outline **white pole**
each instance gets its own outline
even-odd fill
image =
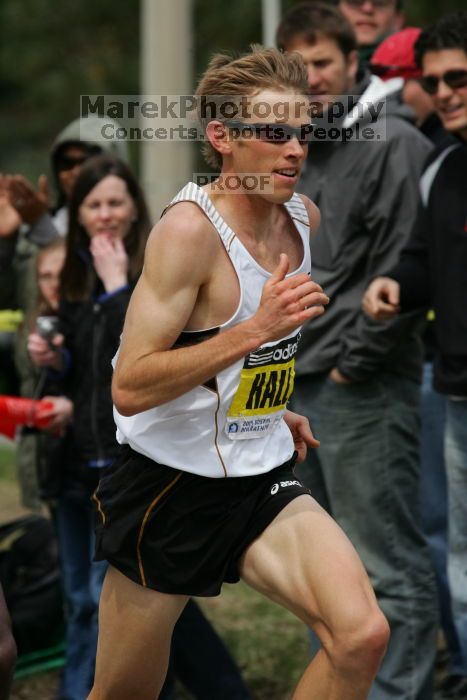
[[[192,80],[193,57],[192,40],[192,0],[141,0],[141,93],[147,95],[190,95],[193,89]],[[158,219],[164,207],[192,176],[193,168],[193,145],[180,141],[158,142],[142,142],[141,147],[141,155],[142,167],[141,178],[154,221]]]
[[[275,36],[277,28],[281,18],[281,0],[261,0],[262,18],[262,42],[265,47],[271,47],[275,46]]]

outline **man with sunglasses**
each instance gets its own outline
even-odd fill
[[[446,692],[466,685],[467,665],[463,658],[453,616],[447,568],[448,507],[446,471],[444,452],[446,397],[433,390],[433,359],[436,354],[437,341],[434,326],[434,313],[429,310],[426,330],[423,336],[425,351],[421,397],[421,422],[420,445],[421,464],[420,477],[421,508],[423,529],[429,545],[437,580],[440,608],[440,623],[446,646],[439,658],[444,658],[446,673],[437,684],[444,698]],[[440,153],[451,143],[456,143],[455,137],[445,130],[439,117],[434,109],[432,96],[422,86],[424,82],[422,68],[416,63],[414,46],[423,30],[409,27],[391,35],[382,42],[371,58],[370,69],[384,80],[398,79],[402,83],[401,99],[415,111],[417,128],[438,147],[442,146]],[[428,83],[428,91],[433,90]]]
[[[465,662],[467,658],[467,346],[467,36],[467,12],[460,12],[444,17],[422,33],[415,47],[417,62],[423,72],[421,84],[432,98],[434,107],[445,129],[455,137],[455,142],[439,148],[430,158],[420,183],[421,200],[418,218],[410,240],[402,254],[398,265],[389,272],[388,276],[375,279],[369,287],[364,298],[364,310],[377,321],[394,318],[398,313],[417,306],[434,308],[437,345],[434,367],[434,389],[447,396],[445,455],[448,482],[449,526],[448,568],[454,618]],[[450,697],[466,698],[467,682],[459,678],[459,686]]]
[[[338,7],[355,30],[357,39],[360,67],[365,68],[371,56],[381,41],[390,34],[402,28],[405,20],[403,9],[403,0],[339,0]]]
[[[437,606],[435,582],[428,550],[422,536],[419,514],[416,508],[419,486],[418,432],[419,424],[418,404],[422,362],[421,342],[416,332],[406,333],[416,317],[421,327],[424,314],[415,312],[383,328],[366,318],[361,309],[361,299],[370,279],[394,263],[411,230],[417,213],[418,180],[431,145],[403,115],[407,112],[380,79],[358,71],[355,34],[338,9],[326,3],[312,2],[293,6],[277,29],[278,45],[289,52],[300,52],[308,68],[309,92],[315,112],[321,105],[320,125],[352,129],[354,140],[310,141],[306,164],[298,188],[321,207],[321,234],[311,241],[314,277],[332,298],[325,314],[303,330],[301,352],[297,360],[294,405],[298,412],[306,414],[321,440],[320,450],[310,452],[298,471],[312,493],[344,529],[358,551],[372,580],[379,602],[392,628],[389,646],[369,697],[374,700],[420,700],[433,675],[437,627]],[[382,138],[374,141],[356,138],[357,127],[371,124]],[[380,116],[373,123],[369,117],[370,108],[381,106]]]
[[[369,68],[372,74],[379,76],[382,80],[387,81],[398,79],[401,85],[400,94],[402,102],[410,107],[414,111],[416,127],[436,146],[445,142],[449,137],[435,111],[429,94],[421,85],[422,73],[421,68],[416,64],[414,46],[421,33],[421,29],[414,27],[407,27],[386,38],[378,47],[371,58]]]
[[[149,236],[143,272],[130,301],[113,378],[114,414],[122,449],[118,463],[105,474],[95,495],[98,513],[96,556],[111,562],[100,599],[100,628],[95,683],[90,699],[154,700],[163,682],[173,626],[191,595],[218,596],[224,581],[235,583],[239,578],[313,626],[323,643],[322,652],[308,665],[293,695],[296,700],[365,700],[387,643],[388,629],[361,563],[344,533],[314,500],[292,470],[298,452],[301,460],[309,447],[317,447],[307,420],[288,411],[301,325],[323,314],[328,298],[310,278],[309,236],[318,226],[319,212],[313,203],[293,192],[305,159],[309,112],[303,61],[274,49],[256,48],[242,57],[214,56],[198,87],[197,96],[221,96],[238,113],[234,116],[200,114],[203,130],[203,151],[209,164],[220,170],[218,181],[203,187],[191,182],[175,197]],[[251,191],[249,174],[258,174],[257,186]],[[157,663],[148,663],[147,649],[156,655]],[[275,116],[276,106],[284,107],[284,117]]]

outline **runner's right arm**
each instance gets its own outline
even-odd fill
[[[253,317],[196,345],[175,349],[171,348],[192,317],[202,287],[209,284],[210,274],[218,253],[217,238],[203,215],[190,218],[166,215],[155,227],[148,242],[143,272],[133,294],[128,310],[112,386],[113,399],[117,409],[123,415],[129,416],[168,402],[198,386],[264,343],[285,336],[307,321],[322,314],[328,299],[320,287],[305,274],[284,279],[289,267],[287,255],[281,255],[280,262],[269,280],[265,284],[259,308]]]

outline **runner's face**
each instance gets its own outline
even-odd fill
[[[105,234],[111,238],[118,238],[123,239],[128,233],[137,214],[134,202],[128,191],[125,181],[116,175],[108,175],[99,182],[88,194],[83,201],[79,209],[79,221],[91,238],[98,234]]]
[[[333,39],[323,36],[316,40],[315,44],[310,44],[302,38],[298,37],[294,40],[286,48],[288,52],[298,52],[302,57],[307,68],[309,91],[316,112],[326,111],[330,106],[340,96],[348,93],[355,81],[358,64],[356,52],[352,52],[347,58]]]
[[[458,133],[463,139],[467,141],[467,87],[452,88],[447,85],[442,78],[448,70],[467,70],[467,53],[461,49],[443,49],[443,50],[427,52],[423,57],[423,76],[434,76],[439,79],[437,91],[432,97],[434,107],[444,126],[447,131]]]
[[[52,311],[58,311],[59,301],[60,274],[63,267],[65,256],[65,247],[42,253],[38,261],[37,274],[38,287],[40,294]]]
[[[359,46],[370,46],[378,41],[382,37],[387,34],[398,30],[402,28],[404,17],[402,12],[396,9],[396,0],[390,0],[381,7],[376,7],[374,3],[369,0],[360,3],[350,2],[346,0],[339,1],[339,8],[354,29],[357,37],[357,42]]]
[[[308,147],[306,143],[300,143],[295,136],[280,142],[257,137],[245,138],[240,136],[230,141],[232,151],[227,166],[228,170],[240,175],[250,173],[267,176],[268,187],[261,187],[261,179],[257,178],[258,188],[249,194],[259,194],[263,199],[276,203],[283,203],[291,198],[298,181],[307,153]],[[241,121],[246,124],[250,123],[254,124],[275,125],[285,124],[297,128],[310,122],[307,96],[290,93],[265,90],[250,99],[250,108],[246,117]]]

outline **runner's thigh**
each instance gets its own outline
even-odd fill
[[[350,631],[377,610],[377,603],[366,573],[354,548],[341,529],[313,498],[303,495],[290,502],[246,551],[241,560],[240,569],[242,578],[252,587],[294,613],[316,632],[324,644],[340,632]]]
[[[165,677],[171,638],[174,626],[188,599],[186,596],[163,594],[137,584],[110,566],[104,582],[99,609],[99,636],[95,680],[95,693],[90,697],[111,698],[117,700],[131,698],[135,700],[158,697],[155,688],[159,691]]]

